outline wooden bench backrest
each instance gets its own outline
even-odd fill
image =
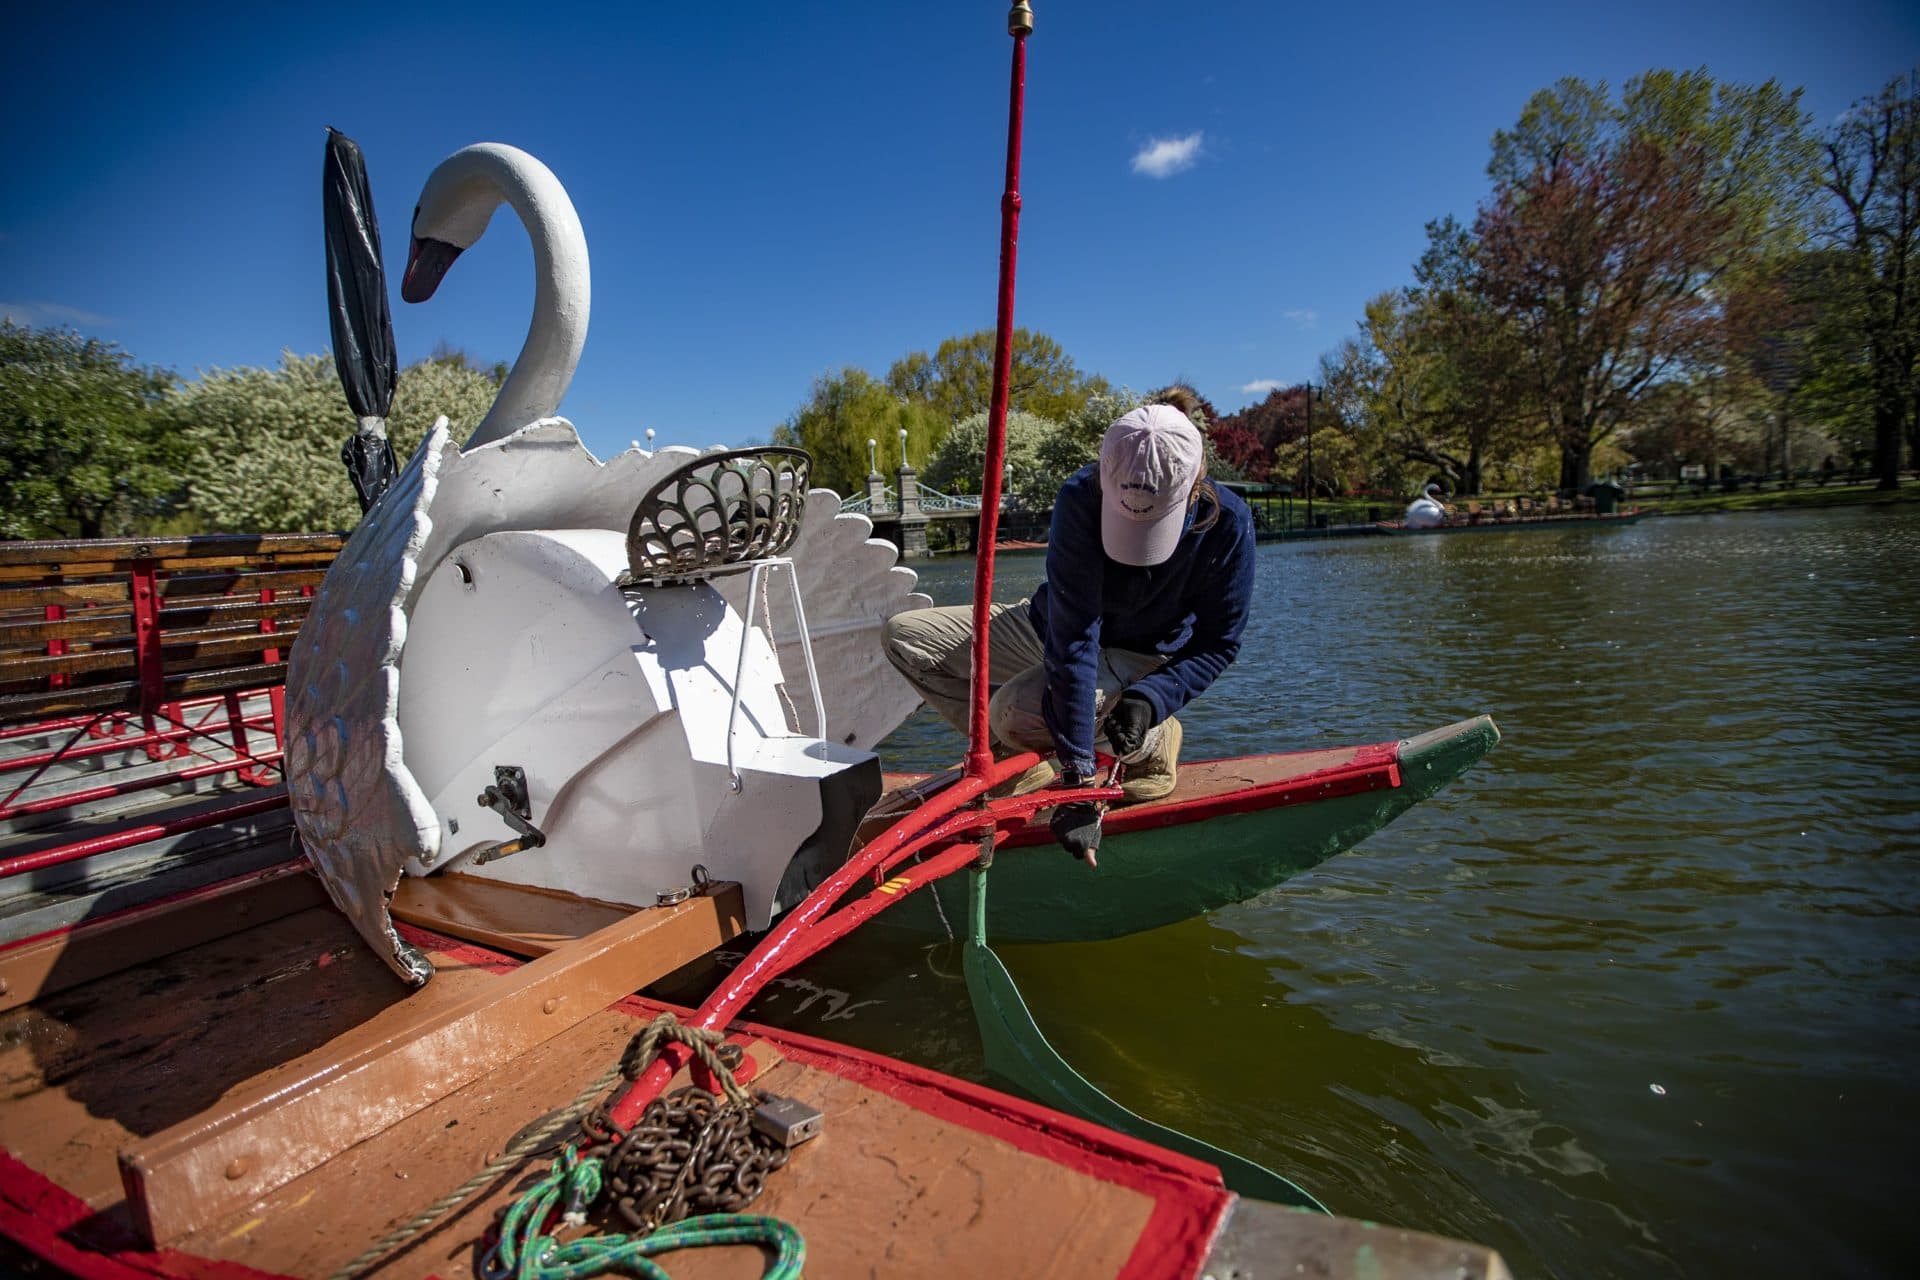
[[[78,712],[136,711],[151,715],[160,705],[182,699],[284,683],[286,652],[306,613],[309,598],[345,540],[341,534],[265,534],[0,543],[0,725],[22,724]]]

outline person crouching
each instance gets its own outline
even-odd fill
[[[1175,714],[1209,687],[1237,657],[1252,595],[1255,541],[1251,515],[1241,498],[1206,479],[1202,436],[1188,415],[1198,399],[1176,387],[1116,420],[1106,431],[1098,458],[1063,483],[1053,507],[1044,581],[1027,601],[993,606],[990,620],[989,723],[996,751],[1054,753],[1012,785],[1013,794],[1030,791],[1059,778],[1066,789],[1096,785],[1094,751],[1103,749],[1124,764],[1122,788],[1129,801],[1159,800],[1174,791],[1183,730]],[[934,709],[963,735],[967,733],[973,611],[962,605],[903,612],[888,620],[883,637],[887,657]],[[1050,821],[1057,840],[1077,857],[1090,860],[1100,840],[1100,806],[1064,799]]]

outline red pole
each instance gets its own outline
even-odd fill
[[[1032,10],[1025,0],[1019,0],[1008,14],[1008,29],[1014,40],[1011,71],[1005,187],[1001,205],[1001,234],[994,376],[981,496],[981,522],[973,596],[973,638],[969,745],[964,768],[970,777],[981,777],[993,762],[988,723],[990,654],[989,637],[994,559],[1002,484],[1012,351],[1018,224],[1022,201],[1018,190],[1024,101],[1025,39],[1032,29]]]
[[[70,687],[71,675],[65,672],[52,672],[48,678],[48,689],[57,691]],[[47,641],[46,651],[48,656],[65,656],[69,651],[69,644],[63,637]],[[67,614],[63,605],[50,604],[44,607],[44,619],[49,622],[64,620]],[[59,575],[49,575],[48,582],[57,585],[63,580]]]
[[[161,641],[160,605],[154,560],[137,559],[132,562],[129,575],[135,630],[135,648],[140,694],[140,711],[151,731],[153,718],[160,712],[163,699],[163,659]]]
[[[772,979],[901,897],[979,860],[979,836],[970,834],[964,844],[940,845],[960,834],[982,832],[996,844],[1006,838],[1005,823],[1026,820],[1045,798],[1004,799],[969,810],[991,787],[1017,776],[1039,759],[1025,752],[995,764],[987,737],[988,639],[985,626],[991,602],[993,537],[997,523],[1011,359],[1015,255],[1019,207],[1018,176],[1025,64],[1024,37],[1031,32],[1031,8],[1022,0],[1009,13],[1009,32],[1014,38],[1006,191],[1003,197],[999,303],[994,383],[982,490],[983,552],[976,563],[970,745],[963,777],[867,843],[779,923],[698,1009],[690,1025],[711,1031],[725,1025]],[[609,1105],[609,1121],[622,1132],[631,1127],[676,1071],[693,1056],[683,1045],[673,1042]],[[925,859],[828,918],[829,911],[862,877],[889,869],[918,851]],[[1117,798],[1117,789],[1088,792],[1090,798]]]

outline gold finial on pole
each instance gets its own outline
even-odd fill
[[[1033,28],[1033,12],[1030,4],[1023,0],[1017,0],[1008,14],[1008,26],[1009,34],[1018,37],[1029,35]]]

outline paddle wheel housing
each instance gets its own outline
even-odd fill
[[[496,532],[461,546],[434,571],[415,604],[401,670],[398,718],[409,764],[441,825],[436,853],[409,861],[411,875],[447,869],[614,902],[647,903],[688,888],[699,865],[709,878],[742,884],[751,928],[760,928],[842,860],[858,821],[881,793],[877,756],[802,732],[772,642],[705,580],[623,585],[628,566],[624,536],[612,530],[566,529]],[[529,821],[545,840],[496,860],[487,855],[519,834],[485,794],[500,768],[524,770]],[[798,856],[793,884],[782,901],[781,882]],[[813,719],[823,720],[815,689]]]

